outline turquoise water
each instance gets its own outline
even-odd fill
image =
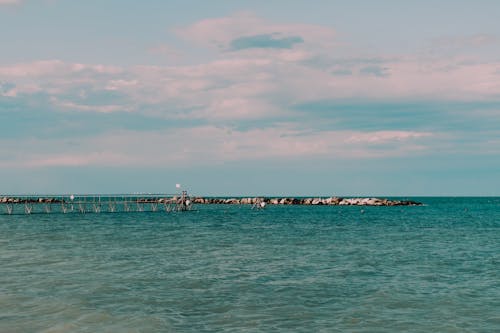
[[[0,216],[0,332],[359,332],[500,332],[500,198],[417,198],[427,204],[422,207],[377,207],[271,206],[261,211],[252,211],[249,206],[198,206],[196,212],[64,215]]]

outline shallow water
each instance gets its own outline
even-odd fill
[[[500,198],[416,198],[427,205],[422,207],[377,207],[271,206],[261,211],[252,211],[249,206],[197,206],[197,211],[180,213],[159,213],[71,214],[0,216],[0,332],[290,332],[499,332],[500,326]]]

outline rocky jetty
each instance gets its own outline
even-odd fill
[[[231,198],[209,197],[205,198],[201,197],[193,197],[192,202],[196,204],[240,204],[242,205],[249,204],[253,205],[259,202],[264,202],[271,205],[308,205],[351,206],[419,206],[423,203],[409,200],[391,200],[383,198],[355,198],[325,197],[305,198],[283,197],[275,197],[271,198],[263,197],[235,198]]]
[[[352,198],[330,197],[299,198],[291,197],[249,197],[245,198],[235,197],[231,198],[227,197],[191,197],[190,201],[195,204],[216,204],[239,205],[252,205],[263,202],[269,205],[311,205],[315,206],[320,205],[337,206],[420,206],[422,203],[409,200],[391,200],[383,198]],[[61,198],[51,197],[0,197],[0,203],[14,204],[35,203],[43,203],[47,204],[58,203],[67,203],[71,200]],[[180,197],[159,198],[155,197],[144,198],[140,197],[128,198],[129,202],[146,203],[173,204],[178,203]],[[87,202],[97,201],[96,199],[86,198]]]

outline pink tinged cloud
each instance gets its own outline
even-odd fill
[[[296,36],[300,36],[308,44],[310,43],[333,44],[335,37],[335,31],[331,28],[318,25],[300,24],[278,24],[267,21],[250,12],[241,12],[227,17],[208,19],[202,20],[188,27],[176,29],[174,33],[188,40],[220,49],[227,50],[231,41],[240,37],[262,35],[276,35],[281,37]]]
[[[57,76],[65,76],[74,73],[78,73],[86,70],[98,74],[119,74],[123,71],[120,67],[101,65],[92,65],[76,63],[67,63],[60,60],[41,60],[28,63],[19,63],[8,66],[0,66],[0,75],[7,77],[28,77],[32,78],[36,77]]]
[[[229,161],[293,160],[307,158],[328,159],[345,158],[352,159],[395,156],[403,156],[416,153],[425,153],[432,150],[425,138],[432,137],[431,133],[395,131],[372,132],[332,131],[307,133],[293,129],[287,125],[276,128],[236,131],[226,128],[210,126],[149,132],[125,131],[111,133],[89,138],[74,138],[71,146],[59,140],[30,140],[26,142],[14,142],[0,149],[6,155],[16,155],[15,159],[0,162],[0,167],[23,167],[28,168],[62,166],[72,167],[77,166],[139,166],[144,167],[204,165],[216,165]],[[381,146],[374,150],[372,144],[388,144],[388,146]],[[42,155],[38,152],[49,146],[51,148]],[[11,147],[14,151],[8,151],[6,147]],[[17,155],[16,151],[24,151]]]
[[[0,0],[0,5],[14,5],[19,4],[23,1],[21,0]]]
[[[284,61],[272,51],[268,58],[250,58],[244,53],[204,64],[178,67],[139,66],[128,68],[120,68],[112,66],[75,64],[55,60],[16,64],[0,67],[2,81],[12,83],[15,88],[2,92],[9,97],[45,92],[59,101],[59,107],[80,111],[97,111],[77,100],[68,100],[67,94],[79,89],[105,90],[122,92],[134,106],[132,110],[141,110],[141,105],[157,105],[157,108],[147,108],[155,116],[192,118],[212,120],[229,119],[241,120],[247,118],[254,119],[287,114],[286,107],[280,106],[280,101],[289,105],[314,100],[358,97],[379,99],[388,98],[422,98],[458,100],[475,100],[496,96],[500,88],[500,81],[498,73],[499,63],[467,63],[461,58],[429,61],[416,58],[406,58],[394,59],[384,64],[389,74],[383,77],[358,74],[362,64],[354,64],[353,75],[336,76],[323,69],[305,66],[300,62]],[[102,105],[97,112],[115,112],[125,110],[120,105]],[[175,114],[168,110],[195,110]]]
[[[51,96],[52,103],[61,109],[72,111],[106,112],[135,111],[166,118],[183,118],[204,119],[211,122],[251,119],[264,119],[271,116],[285,116],[290,113],[286,106],[310,101],[342,98],[393,99],[416,98],[462,100],[485,99],[496,95],[500,88],[498,70],[500,63],[486,63],[468,62],[463,58],[424,59],[413,57],[396,57],[386,58],[383,65],[385,76],[368,75],[362,71],[366,64],[353,62],[348,67],[350,75],[333,75],[332,71],[338,64],[325,69],[303,64],[304,60],[326,55],[335,63],[336,58],[329,54],[328,43],[336,37],[332,29],[319,26],[295,24],[275,24],[264,20],[250,13],[242,13],[224,18],[203,20],[178,32],[190,40],[199,41],[217,41],[228,44],[232,39],[246,35],[263,34],[270,31],[290,36],[298,35],[321,46],[319,49],[302,45],[289,50],[255,49],[222,53],[218,60],[196,65],[175,67],[141,66],[122,68],[113,66],[66,63],[59,60],[46,60],[0,67],[0,77],[16,87],[2,93],[11,97],[44,92]],[[88,89],[96,91],[115,91],[123,94],[132,106],[109,105],[91,106],[67,95],[80,89]],[[147,111],[143,111],[143,105],[148,106]]]

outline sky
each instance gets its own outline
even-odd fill
[[[60,193],[173,193],[177,183],[194,195],[385,196],[500,196],[500,1],[491,0],[323,1],[157,0],[139,1],[125,0],[0,0],[0,194]]]

